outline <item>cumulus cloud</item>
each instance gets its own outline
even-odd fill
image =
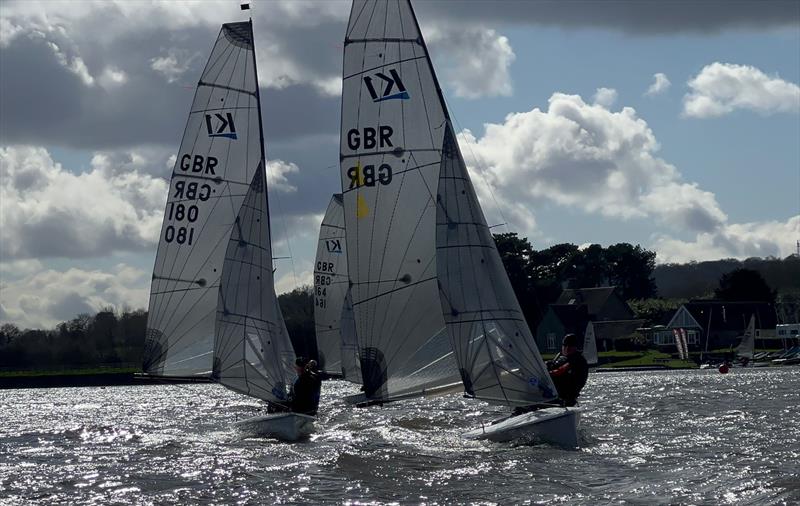
[[[267,162],[267,179],[270,191],[278,191],[286,193],[292,193],[297,191],[297,187],[291,184],[285,175],[299,172],[299,168],[296,164],[276,159]]]
[[[596,104],[606,108],[610,108],[617,100],[618,94],[616,90],[612,88],[601,87],[597,89],[595,94],[593,98],[594,104]]]
[[[108,151],[94,153],[89,170],[78,173],[69,171],[53,160],[48,151],[42,147],[13,146],[0,149],[0,218],[2,222],[0,253],[4,259],[105,256],[118,251],[139,251],[154,248],[160,229],[167,192],[170,166],[166,172],[164,162],[173,158],[163,148],[151,147],[116,152]],[[300,171],[296,164],[275,159],[268,164],[271,191],[289,193],[297,191],[286,176]]]
[[[506,203],[535,201],[544,198],[557,203],[614,218],[653,218],[667,226],[699,232],[712,230],[726,220],[713,194],[700,190],[696,185],[684,182],[676,168],[657,156],[659,145],[651,129],[629,106],[615,113],[599,104],[588,105],[579,96],[556,93],[551,96],[547,112],[536,109],[528,112],[509,114],[503,124],[486,124],[484,137],[477,139],[468,130],[460,134],[461,146],[475,156],[482,167],[489,184],[504,194],[500,200],[504,212],[520,215],[520,209],[513,209]],[[531,230],[528,223],[516,223],[524,230]]]
[[[47,150],[39,147],[13,146],[0,149],[0,202],[2,226],[0,232],[0,254],[5,259],[104,256],[117,251],[134,251],[152,247],[159,232],[168,184],[164,180],[133,170],[114,172],[107,157],[95,156],[92,169],[82,173],[69,172],[53,160]]]
[[[656,95],[661,94],[667,91],[672,84],[664,73],[657,73],[653,75],[654,81],[649,87],[645,94],[645,95],[652,96]]]
[[[423,32],[445,81],[453,90],[456,96],[467,98],[477,98],[487,96],[506,96],[511,95],[513,88],[509,70],[510,66],[515,59],[515,55],[507,37],[499,34],[494,30],[476,26],[467,27],[444,24],[431,24],[424,27]]]
[[[783,80],[777,76],[770,77],[756,67],[750,66],[716,62],[704,67],[698,74],[687,82],[692,91],[684,96],[684,114],[689,117],[704,118],[719,116],[730,113],[737,109],[745,109],[767,115],[775,113],[800,111],[800,87],[796,84]]]
[[[78,314],[84,312],[92,313],[104,307],[113,307],[119,309],[126,307],[142,308],[147,306],[149,290],[150,273],[120,263],[108,271],[73,268],[64,270],[46,269],[38,269],[12,281],[3,281],[0,293],[0,306],[5,314],[0,315],[0,322],[11,322],[23,328],[50,328],[62,321],[73,318]]]
[[[515,229],[528,234],[541,235],[535,224],[531,202],[547,201],[616,219],[651,219],[675,234],[659,234],[652,239],[660,261],[685,261],[725,257],[778,256],[793,253],[793,240],[800,232],[800,215],[785,222],[730,223],[713,193],[702,189],[695,183],[685,181],[677,168],[657,156],[659,145],[652,130],[629,106],[616,113],[599,104],[588,105],[579,96],[556,93],[551,96],[548,109],[509,114],[501,124],[486,124],[483,137],[477,138],[468,129],[459,133],[459,141],[480,199],[490,211],[496,204]],[[687,234],[696,236],[693,242],[675,238]]]
[[[657,235],[654,242],[654,247],[658,252],[659,263],[715,260],[720,258],[777,257],[785,257],[795,252],[795,240],[800,234],[800,214],[783,222],[775,221],[725,225],[714,232],[698,234],[695,239],[686,241],[663,235]]]
[[[166,55],[150,58],[150,67],[155,71],[163,75],[167,82],[171,83],[175,82],[183,76],[194,62],[201,57],[200,53],[191,54],[188,50],[176,48],[168,48]]]
[[[94,85],[95,81],[94,77],[89,72],[83,60],[80,56],[68,56],[56,43],[47,41],[47,44],[53,52],[58,62],[65,68],[77,76],[85,85],[90,87]]]

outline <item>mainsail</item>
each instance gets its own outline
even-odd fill
[[[343,375],[341,319],[345,298],[348,290],[347,259],[346,252],[344,214],[341,194],[336,194],[332,197],[321,224],[314,270],[314,307],[315,328],[320,369],[328,374]]]
[[[366,398],[375,402],[425,394],[460,382],[450,343],[450,339],[440,308],[436,261],[436,193],[442,156],[442,146],[448,119],[420,32],[408,1],[354,0],[350,15],[344,49],[340,154],[349,272],[354,319],[359,342],[361,370]]]
[[[146,373],[158,375],[210,375],[212,370],[212,353],[221,274],[232,228],[256,172],[263,171],[262,134],[251,24],[244,22],[223,25],[197,87],[178,155],[173,170],[152,280],[143,368]]]

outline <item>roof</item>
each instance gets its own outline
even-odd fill
[[[599,321],[593,322],[593,325],[596,339],[608,339],[610,340],[627,337],[635,333],[644,324],[646,320],[640,319],[634,320]]]
[[[586,305],[551,304],[549,307],[562,324],[566,333],[574,333],[580,335],[584,334],[589,319]]]
[[[598,315],[609,298],[615,292],[616,286],[608,287],[586,288],[574,289],[564,289],[555,304],[566,305],[585,304],[589,314]]]
[[[683,306],[702,327],[707,330],[709,323],[712,331],[739,331],[746,328],[752,315],[756,315],[756,328],[763,329],[775,328],[777,321],[777,317],[774,306],[767,302],[738,302],[714,300],[692,300]]]

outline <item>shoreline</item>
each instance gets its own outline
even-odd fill
[[[137,372],[116,372],[100,373],[44,374],[40,371],[20,371],[20,375],[0,375],[0,389],[56,388],[71,387],[91,387],[176,384],[193,383],[209,383],[211,379],[203,378],[167,378],[153,377]]]

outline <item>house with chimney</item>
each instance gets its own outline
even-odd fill
[[[616,348],[615,344],[617,340],[630,339],[635,330],[643,324],[643,320],[635,320],[633,311],[621,296],[615,286],[590,288],[565,289],[555,303],[550,305],[536,332],[536,343],[541,353],[554,353],[560,351],[562,337],[568,333],[575,333],[582,341],[588,322],[602,323],[595,326],[598,351],[608,351]]]

